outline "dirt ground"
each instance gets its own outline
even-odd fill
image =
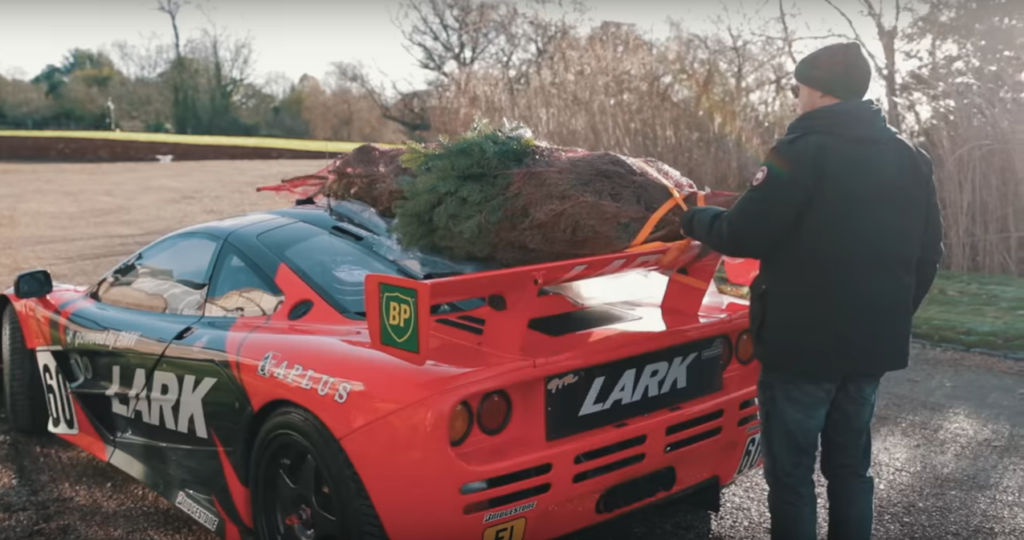
[[[875,426],[876,537],[880,539],[1024,539],[1024,514],[1020,510],[1024,494],[1024,363],[918,349],[908,370],[886,377],[880,396]],[[168,232],[197,222],[290,204],[276,195],[255,192],[255,187],[320,169],[326,162],[285,160],[116,164],[32,165],[0,162],[0,288],[10,287],[17,272],[37,267],[47,267],[58,281],[88,284],[133,251]],[[36,440],[7,432],[5,419],[0,417],[0,539],[120,540],[141,538],[159,540],[212,540],[211,536],[193,520],[124,473],[55,438]],[[652,508],[580,536],[589,540],[654,538],[693,539],[767,539],[768,517],[763,477],[756,473],[741,480],[724,494],[722,512],[712,519],[696,519],[675,509]],[[819,519],[823,535],[827,512],[824,483],[818,475]]]
[[[19,272],[38,267],[48,268],[56,281],[90,284],[128,254],[163,235],[183,227],[208,220],[289,205],[288,200],[271,193],[255,193],[256,186],[276,183],[285,178],[317,171],[326,164],[325,160],[264,160],[258,161],[200,161],[167,163],[29,164],[0,162],[0,288],[7,289]]]

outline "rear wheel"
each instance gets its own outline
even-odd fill
[[[255,443],[250,475],[253,514],[257,537],[262,540],[384,540],[386,535],[365,489],[339,444],[326,427],[307,411],[292,407],[287,407],[273,413],[262,428]]]
[[[32,434],[43,434],[47,432],[47,424],[49,416],[38,366],[30,350],[25,347],[24,336],[13,306],[9,304],[3,312],[0,328],[0,359],[3,363],[2,371],[4,402],[8,423],[13,431]]]

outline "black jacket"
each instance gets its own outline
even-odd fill
[[[711,207],[694,208],[683,215],[682,232],[725,255],[761,260],[761,272],[751,287],[750,319],[757,357],[764,367],[829,380],[849,374],[879,374],[907,367],[913,317],[934,280],[943,251],[942,225],[929,156],[893,132],[874,101],[845,102],[811,111],[797,118],[768,154],[752,185],[729,211]]]

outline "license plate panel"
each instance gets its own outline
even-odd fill
[[[724,346],[726,337],[716,336],[612,362],[547,377],[545,381],[546,429],[547,440],[556,440],[599,428],[712,394],[722,389],[723,354],[732,348]]]

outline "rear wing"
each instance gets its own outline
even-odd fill
[[[458,324],[455,318],[468,316],[486,320],[486,325],[478,330],[480,345],[489,352],[514,356],[519,354],[531,320],[573,311],[578,308],[559,295],[549,293],[551,287],[597,277],[634,272],[661,271],[670,278],[660,304],[667,317],[671,311],[691,319],[698,312],[721,260],[721,255],[696,242],[685,241],[677,244],[649,244],[642,249],[599,256],[422,281],[389,275],[369,274],[365,281],[365,307],[372,347],[420,365],[428,360],[431,336],[439,324]],[[456,302],[483,299],[483,306],[467,312],[447,312],[439,307]]]

